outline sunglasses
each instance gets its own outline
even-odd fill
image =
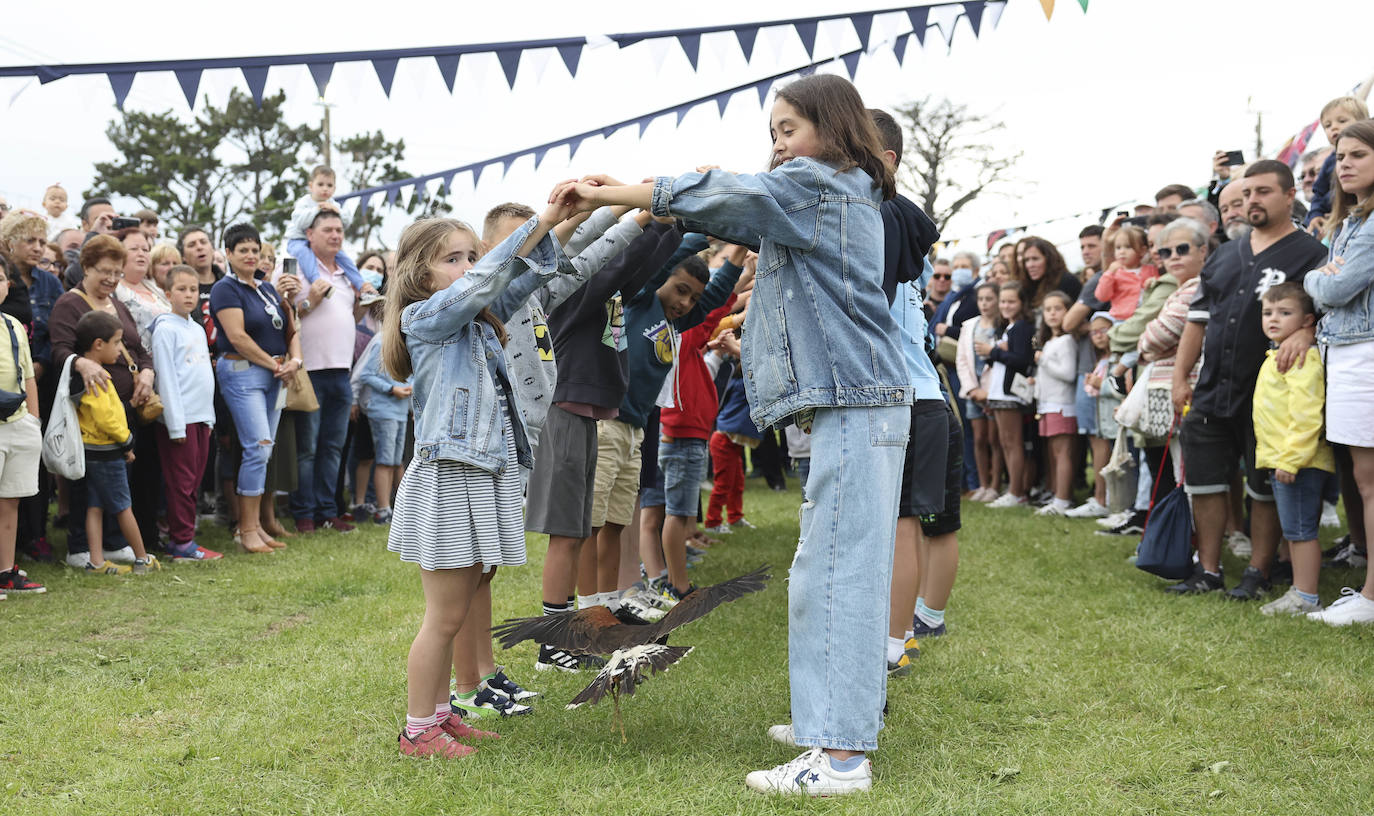
[[[1161,260],[1167,261],[1176,254],[1181,258],[1188,256],[1193,248],[1191,244],[1187,243],[1182,243],[1173,248],[1163,247],[1157,249],[1156,253]]]
[[[938,273],[933,275],[932,274],[932,279],[939,280],[949,280],[953,277],[949,274],[942,274]]]

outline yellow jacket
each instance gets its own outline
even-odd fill
[[[97,386],[95,392],[87,388],[81,398],[78,408],[78,417],[83,443],[89,452],[120,451],[128,446],[131,436],[124,407],[112,383],[108,383],[102,388]]]
[[[1266,469],[1281,469],[1295,474],[1305,467],[1334,472],[1333,454],[1324,437],[1324,369],[1318,349],[1309,348],[1303,367],[1294,366],[1285,373],[1279,373],[1275,359],[1276,351],[1270,349],[1258,375],[1253,398],[1253,420],[1256,443],[1256,467]]]

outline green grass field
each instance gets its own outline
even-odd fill
[[[894,681],[871,795],[814,803],[751,794],[742,784],[745,772],[787,761],[797,752],[768,741],[764,728],[787,717],[785,574],[795,541],[798,492],[773,493],[751,480],[746,510],[760,530],[730,535],[696,570],[696,583],[710,583],[770,562],[776,574],[768,590],[728,605],[673,638],[698,649],[665,676],[654,678],[623,706],[628,744],[613,731],[611,706],[563,710],[587,676],[535,674],[529,643],[501,655],[516,680],[543,693],[532,716],[496,723],[504,739],[465,761],[416,761],[398,757],[395,738],[404,716],[404,659],[423,607],[416,570],[385,551],[383,531],[370,525],[354,536],[322,533],[271,556],[231,555],[219,563],[172,567],[143,579],[96,578],[58,567],[29,567],[50,593],[0,603],[0,814],[206,813],[299,814],[502,813],[549,814],[791,813],[813,808],[829,813],[1351,813],[1367,811],[1374,793],[1369,729],[1374,717],[1374,631],[1264,618],[1257,607],[1210,598],[1165,598],[1158,580],[1125,564],[1133,543],[1094,536],[1092,522],[1032,518],[1028,511],[968,508],[948,637],[927,642],[913,675]],[[543,541],[531,539],[529,566],[503,571],[496,583],[497,618],[537,613]],[[1328,602],[1355,575],[1327,574],[1321,582]],[[229,549],[221,532],[201,537],[206,546]],[[1242,566],[1228,557],[1227,570],[1233,584]]]

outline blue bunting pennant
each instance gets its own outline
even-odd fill
[[[453,55],[439,56],[435,58],[437,67],[450,93],[454,90],[459,63],[461,55]]]
[[[973,2],[963,2],[964,13],[968,18],[976,37],[980,33],[982,17],[984,10],[984,2],[981,0],[976,0]]]
[[[330,80],[334,66],[333,62],[318,62],[307,65],[317,88],[318,96],[322,99],[325,95],[327,86]]]
[[[729,102],[733,95],[733,92],[726,92],[716,96],[714,100],[718,108],[719,115],[723,117],[728,106]]]
[[[569,149],[569,161],[572,161],[575,156],[578,149],[585,139],[585,135],[580,135],[570,138],[567,142]]]
[[[677,37],[678,42],[687,58],[693,70],[697,70],[698,64],[700,42],[701,34],[684,34]]]
[[[533,153],[534,163],[534,168],[537,171],[547,153],[550,148],[546,145],[536,149]]]
[[[371,61],[385,95],[389,98],[395,74],[398,64],[398,60],[394,59],[375,59]]]
[[[872,12],[854,15],[850,19],[858,37],[861,49],[867,50],[869,43],[874,15]]]
[[[241,70],[256,106],[260,108],[263,100],[265,87],[269,70],[268,66],[253,67],[243,66]]]
[[[118,73],[109,73],[108,78],[115,97],[116,107],[122,111],[124,103],[130,91],[135,74],[132,72],[122,72]]]
[[[905,34],[898,37],[894,43],[893,48],[894,55],[899,65],[903,64],[905,53],[911,34]]]
[[[557,49],[570,75],[575,79],[583,47],[579,42],[578,44],[559,46]]]
[[[928,29],[929,7],[924,6],[906,9],[913,30],[912,32],[916,37],[919,43],[924,47],[924,41],[927,29]]]
[[[746,62],[751,61],[754,47],[759,28],[756,26],[744,26],[735,30],[735,34],[743,56]]]
[[[507,80],[509,88],[513,89],[515,83],[522,51],[519,49],[508,49],[495,52]]]
[[[761,107],[764,105],[768,94],[771,90],[772,86],[772,80],[765,80],[758,83],[754,86],[759,98],[759,103]]]
[[[863,52],[852,52],[843,56],[842,61],[851,80],[855,77],[859,60]]]
[[[814,50],[817,33],[818,24],[814,21],[808,21],[806,22],[798,22],[793,24],[794,29],[801,40],[809,58],[814,56]]]
[[[393,206],[397,197],[400,188],[399,184],[393,183],[385,187],[385,202],[388,207]]]
[[[202,74],[201,70],[191,69],[175,71],[175,75],[189,106],[194,109],[198,88]]]

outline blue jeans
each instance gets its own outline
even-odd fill
[[[886,641],[898,500],[911,413],[910,405],[816,409],[812,430],[812,452],[805,499],[801,509],[800,539],[789,577],[789,668],[794,736],[798,745],[860,751],[876,749],[886,690]]]
[[[281,411],[278,404],[281,381],[265,368],[242,360],[232,360],[222,356],[216,366],[221,395],[232,417],[242,451],[242,456],[238,473],[236,492],[243,496],[261,496],[265,491],[266,467],[271,454]]]
[[[1323,470],[1312,468],[1303,468],[1296,473],[1293,484],[1284,484],[1274,478],[1271,484],[1283,536],[1291,542],[1315,541],[1318,537],[1325,481],[1331,474]]]
[[[299,415],[297,431],[298,487],[290,496],[290,513],[297,520],[321,520],[337,517],[339,513],[335,496],[343,447],[347,432],[352,398],[348,369],[322,369],[308,372],[320,406],[318,411]]]
[[[700,504],[701,484],[707,473],[707,443],[705,439],[684,438],[661,443],[658,450],[658,464],[664,478],[664,495],[667,515],[695,518]]]

